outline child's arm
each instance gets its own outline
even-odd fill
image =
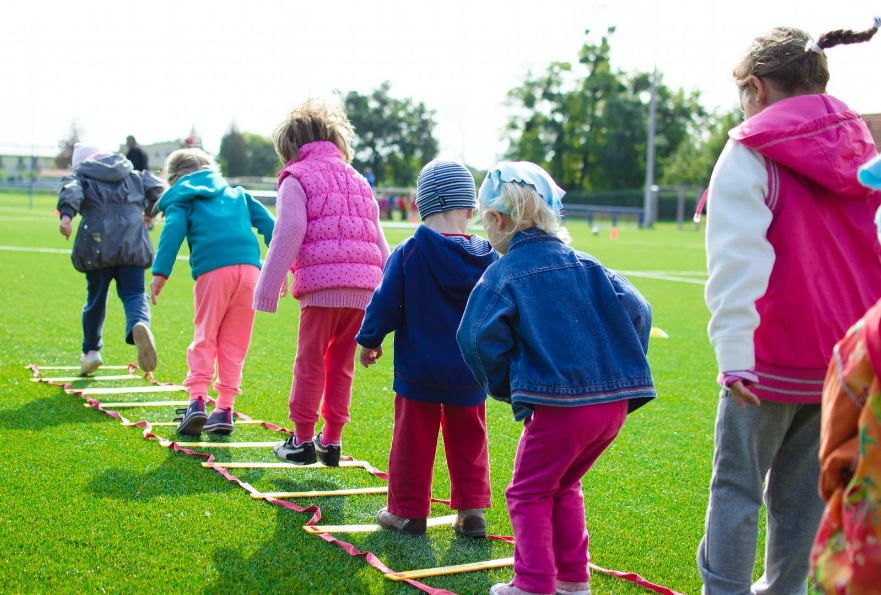
[[[59,213],[60,217],[60,231],[68,240],[72,232],[71,221],[75,215],[79,212],[84,196],[82,188],[76,176],[71,175],[63,178],[61,182],[61,189],[56,209]]]
[[[146,171],[134,172],[142,177],[145,196],[144,212],[146,216],[152,219],[155,214],[155,207],[165,190],[165,186],[162,180],[152,172]]]
[[[377,209],[376,217],[374,222],[376,227],[378,236],[377,241],[380,251],[382,259],[382,266],[384,267],[390,255],[390,250],[382,228],[379,217],[380,216],[379,209]]]
[[[479,383],[490,396],[510,403],[510,380],[508,354],[514,347],[514,339],[511,326],[517,312],[513,303],[480,281],[469,297],[463,317],[457,332],[457,340],[465,362]]]
[[[247,203],[252,226],[256,228],[264,240],[264,244],[268,247],[272,240],[272,236],[276,220],[273,216],[263,204],[256,200],[249,194],[245,191],[245,196]]]
[[[399,247],[390,255],[386,264],[380,284],[375,290],[371,300],[367,307],[361,328],[355,339],[362,347],[359,358],[362,364],[366,367],[374,363],[382,354],[381,345],[386,335],[398,329],[404,323],[404,294],[403,247]]]
[[[294,177],[287,177],[279,189],[277,203],[277,219],[272,233],[273,237],[255,291],[254,310],[276,313],[280,293],[288,272],[296,259],[306,233],[307,219],[306,205],[307,197],[300,183]]]
[[[651,306],[638,290],[624,277],[614,271],[605,268],[605,273],[630,319],[637,334],[644,353],[648,354],[650,332],[652,323],[652,313]]]
[[[172,272],[176,257],[184,240],[187,236],[189,220],[187,204],[172,203],[165,212],[165,224],[161,232],[154,262],[152,268],[153,279],[151,283],[151,302],[156,305],[156,298]]]

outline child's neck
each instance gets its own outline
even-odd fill
[[[423,225],[441,234],[452,234],[467,235],[467,229],[469,221],[468,217],[463,213],[455,211],[446,211],[430,216],[423,221]]]

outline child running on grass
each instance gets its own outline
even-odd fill
[[[184,383],[189,392],[190,404],[177,412],[183,414],[177,429],[178,434],[198,436],[204,431],[227,436],[233,431],[233,407],[241,386],[243,365],[249,347],[255,314],[252,307],[260,265],[260,245],[251,227],[256,227],[267,245],[272,241],[274,217],[241,187],[231,188],[218,171],[218,167],[206,153],[196,147],[174,151],[167,159],[165,169],[170,188],[157,204],[157,211],[165,213],[165,225],[160,236],[150,293],[154,305],[172,271],[178,251],[186,238],[190,251],[191,274],[196,281],[194,289],[195,328],[194,339],[187,350],[188,375]],[[215,364],[217,373],[215,407],[210,416],[206,412],[207,391],[215,374]]]
[[[379,224],[379,209],[368,182],[350,166],[354,131],[344,112],[313,98],[294,109],[273,134],[275,149],[285,166],[279,174],[276,229],[256,291],[254,309],[274,313],[289,270],[293,271],[292,296],[300,301],[299,328],[293,378],[289,401],[289,417],[295,424],[295,433],[273,448],[277,458],[299,465],[313,464],[318,457],[324,465],[339,466],[344,425],[349,422],[356,347],[355,337],[374,289],[379,285],[389,250]],[[320,434],[315,435],[319,406],[325,423]]]
[[[856,182],[857,167],[877,154],[871,134],[857,113],[824,91],[830,75],[824,50],[837,45],[865,41],[874,36],[877,26],[865,32],[833,31],[814,40],[802,30],[781,26],[756,37],[733,72],[746,121],[729,132],[730,140],[720,156],[710,181],[706,241],[709,277],[705,297],[712,316],[707,330],[715,351],[722,388],[716,421],[714,462],[704,536],[696,557],[706,594],[806,594],[811,545],[824,507],[817,493],[822,387],[834,345],[881,295],[881,263],[872,218],[881,198]],[[768,508],[764,574],[752,585],[762,500]]]
[[[488,268],[470,296],[456,337],[466,363],[489,395],[512,405],[515,421],[525,420],[506,497],[515,538],[514,582],[492,586],[491,595],[550,594],[589,595],[588,544],[581,479],[619,433],[627,414],[656,397],[646,355],[651,324],[651,306],[625,278],[603,267],[595,258],[567,247],[568,233],[560,221],[562,191],[542,168],[529,162],[501,162],[489,172],[479,191],[479,211],[491,245],[505,256]]]
[[[164,189],[161,181],[150,172],[133,170],[131,162],[121,155],[102,152],[97,148],[77,143],[73,149],[73,174],[63,178],[57,209],[60,214],[60,232],[69,239],[71,232],[71,220],[79,212],[81,219],[71,256],[74,267],[86,275],[88,298],[82,312],[83,341],[80,374],[91,374],[104,363],[99,352],[103,346],[102,335],[110,283],[115,280],[117,293],[124,306],[126,321],[125,342],[137,346],[138,367],[147,372],[153,371],[158,363],[154,339],[150,327],[150,310],[145,290],[145,269],[152,264],[154,253],[147,227],[151,219],[148,215]]]
[[[823,391],[820,455],[820,494],[827,503],[811,554],[812,579],[816,590],[826,595],[878,595],[881,591],[881,301],[880,299],[835,347]],[[869,188],[881,191],[881,155],[860,170],[860,181]],[[881,242],[881,209],[874,216]]]
[[[468,537],[486,537],[486,525],[483,509],[492,506],[485,412],[486,394],[464,363],[455,336],[470,293],[485,269],[499,257],[486,240],[466,232],[477,202],[473,176],[464,166],[448,160],[433,160],[418,175],[416,205],[424,223],[391,253],[381,282],[369,304],[356,342],[361,343],[360,362],[367,368],[383,355],[382,343],[386,335],[395,331],[394,379],[395,419],[389,462],[388,506],[378,512],[377,519],[381,527],[413,535],[425,535],[430,506],[438,431],[442,430],[451,486],[451,509],[459,511],[453,529]]]

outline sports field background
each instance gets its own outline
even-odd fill
[[[363,561],[301,530],[310,517],[258,500],[193,459],[162,447],[55,387],[31,382],[25,364],[78,365],[81,342],[80,312],[86,296],[84,275],[73,270],[68,254],[5,250],[9,247],[68,249],[73,245],[59,235],[54,196],[38,195],[32,210],[23,195],[0,195],[0,417],[0,592],[90,593],[419,593],[414,587],[388,581]],[[651,581],[685,593],[698,593],[701,585],[694,560],[703,525],[711,467],[713,424],[717,395],[714,360],[705,332],[708,315],[702,296],[706,267],[702,233],[680,232],[662,223],[656,230],[621,230],[618,241],[610,241],[608,229],[594,237],[584,220],[570,224],[575,248],[591,253],[610,268],[641,273],[627,276],[653,305],[654,324],[671,338],[651,340],[649,359],[660,397],[630,416],[621,433],[583,482],[593,563],[606,568],[636,572]],[[237,410],[288,427],[287,403],[296,344],[298,309],[295,299],[285,298],[276,314],[258,313]],[[340,535],[362,551],[369,550],[396,571],[480,561],[513,555],[513,546],[498,541],[459,539],[449,527],[437,527],[424,539],[385,533]],[[392,429],[392,336],[377,367],[356,369],[351,423],[344,433],[343,452],[386,470]],[[179,260],[152,314],[160,360],[156,380],[182,382],[186,373],[185,351],[193,335],[192,281],[187,263]],[[494,506],[486,515],[491,534],[512,535],[504,499],[520,430],[506,405],[490,400],[487,407]],[[232,471],[259,490],[324,489],[384,485],[361,469]],[[385,494],[296,501],[302,506],[319,504],[325,524],[373,523]],[[134,362],[135,349],[123,343],[124,321],[122,306],[111,290],[103,354],[106,365]],[[463,594],[485,594],[493,583],[511,579],[512,568],[425,579],[424,583]],[[595,594],[650,593],[635,585],[594,572],[591,585]],[[214,451],[217,460],[274,461],[270,449]],[[277,440],[281,436],[258,427],[239,426],[229,440]],[[171,421],[173,408],[127,410],[129,420]],[[443,451],[439,448],[434,486],[435,497],[450,496]],[[413,230],[387,229],[386,237],[394,246]],[[434,504],[432,516],[449,514],[447,507]],[[172,438],[174,428],[162,427],[154,432]],[[152,235],[158,244],[160,224]]]

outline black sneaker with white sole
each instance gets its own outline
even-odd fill
[[[317,458],[324,466],[338,467],[341,455],[341,445],[324,445],[321,440],[322,433],[320,433],[313,438],[313,442]]]
[[[313,464],[317,461],[315,447],[312,441],[307,441],[297,446],[295,434],[291,434],[285,442],[274,445],[273,450],[277,459],[297,465],[308,465]]]
[[[230,435],[234,429],[234,423],[231,409],[227,409],[215,408],[208,418],[203,428],[203,431],[219,435]]]
[[[177,433],[183,435],[200,436],[203,428],[208,418],[205,408],[205,402],[199,398],[191,401],[187,408],[176,409],[175,413],[185,415],[181,418],[175,418],[174,421],[180,422],[177,429]]]

